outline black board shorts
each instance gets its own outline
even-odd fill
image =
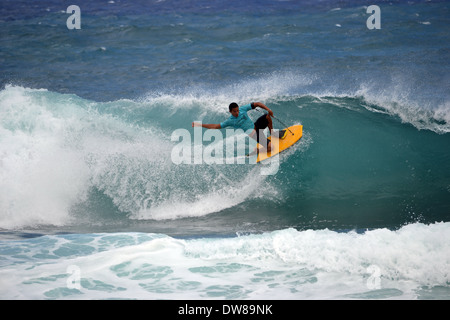
[[[254,127],[256,131],[256,138],[257,142],[266,147],[268,143],[268,141],[266,137],[263,132],[265,128],[267,128],[269,123],[266,116],[268,115],[265,115],[267,114],[263,115],[256,120],[254,124]]]

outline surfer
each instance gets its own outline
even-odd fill
[[[192,127],[198,127],[200,126],[209,129],[222,129],[228,127],[232,127],[236,129],[242,129],[245,131],[253,129],[249,136],[255,140],[265,149],[269,152],[271,151],[271,142],[265,136],[263,130],[268,127],[271,134],[273,129],[272,122],[273,112],[267,106],[260,102],[256,102],[244,105],[240,107],[238,104],[233,102],[229,106],[229,111],[231,115],[228,119],[218,124],[205,124],[194,122],[192,122]],[[257,119],[254,123],[246,113],[254,108],[259,107],[266,110],[268,113],[263,115]],[[258,152],[258,148],[254,148],[256,149],[250,154],[254,154]]]

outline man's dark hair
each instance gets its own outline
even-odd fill
[[[231,113],[232,109],[237,108],[239,108],[238,104],[234,102],[229,105],[229,110]]]

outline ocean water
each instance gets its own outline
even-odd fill
[[[73,3],[56,1],[2,1],[0,8],[0,299],[450,299],[450,2],[446,1],[378,1],[382,28],[370,30],[366,25],[368,4],[357,1],[114,1],[80,1],[81,29],[68,30],[66,8]],[[260,100],[273,110],[275,128],[302,123],[304,135],[299,143],[280,155],[275,173],[263,174],[268,164],[238,164],[238,150],[230,157],[235,163],[174,163],[172,153],[180,141],[172,137],[178,129],[189,134],[191,154],[227,145],[196,135],[191,122],[219,123],[228,117],[228,103],[244,104]],[[262,114],[251,110],[248,115],[254,120]],[[224,136],[233,145],[235,136]]]

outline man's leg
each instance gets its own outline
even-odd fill
[[[273,131],[272,120],[269,114],[267,114],[266,117],[267,123],[267,127],[268,127],[270,131],[270,134],[271,136]],[[267,152],[270,152],[271,150],[271,140],[267,140],[268,144],[267,142]]]
[[[271,136],[272,134],[273,128],[272,123],[272,119],[268,113],[266,116],[267,122],[268,120],[268,125],[267,125],[269,128]]]
[[[268,115],[263,115],[256,120],[254,124],[256,129],[252,132],[251,137],[257,141],[261,146],[269,152],[271,151],[271,143],[265,136],[263,130],[268,127],[271,133],[273,128],[272,126],[272,122],[271,117],[267,114]],[[257,151],[256,149],[254,152]]]

